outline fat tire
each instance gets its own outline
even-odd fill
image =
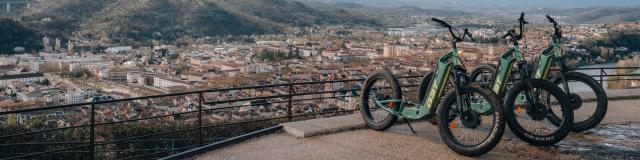
[[[564,75],[567,80],[570,81],[572,80],[581,82],[587,85],[595,92],[597,104],[595,112],[590,116],[587,120],[578,122],[574,121],[571,130],[573,132],[582,132],[590,129],[595,127],[602,121],[606,114],[608,106],[608,99],[606,93],[596,80],[586,74],[578,72],[568,72],[564,74]],[[561,84],[562,80],[560,78],[556,78],[552,81],[556,84]]]
[[[392,97],[395,99],[402,99],[402,95],[400,86],[398,80],[393,76],[389,70],[385,69],[386,70],[379,70],[374,72],[366,79],[365,84],[363,88],[362,95],[362,104],[360,110],[360,112],[365,122],[368,127],[378,131],[382,131],[386,130],[396,123],[398,116],[390,114],[384,121],[379,122],[375,122],[369,109],[369,94],[374,83],[378,80],[382,79],[389,83],[393,93]],[[393,110],[395,111],[399,111],[400,102],[394,103],[394,105]]]
[[[496,95],[490,90],[479,87],[479,84],[472,84],[473,87],[468,86],[460,88],[461,94],[472,92],[478,93],[482,95],[493,107],[492,111],[496,116],[495,120],[497,125],[494,126],[488,138],[478,145],[474,146],[467,146],[459,144],[453,139],[457,139],[448,132],[448,125],[438,125],[440,134],[443,140],[447,146],[457,153],[465,156],[469,156],[473,157],[482,155],[490,151],[497,146],[500,141],[505,129],[505,120],[501,104]],[[446,115],[451,108],[456,99],[456,94],[452,91],[447,94],[438,108],[437,115]],[[445,116],[438,116],[438,124],[448,124],[448,118]]]
[[[472,70],[470,76],[471,81],[475,81],[477,77],[478,76],[483,72],[487,72],[491,73],[491,83],[488,83],[490,84],[482,83],[477,83],[483,86],[481,87],[491,87],[491,84],[494,81],[497,74],[497,70],[495,66],[494,65],[486,64],[482,64],[475,66]]]
[[[569,103],[567,96],[557,85],[549,81],[538,79],[530,79],[529,82],[536,88],[544,89],[545,90],[558,99],[561,106],[563,116],[561,117],[563,121],[559,123],[558,128],[554,133],[546,136],[541,136],[533,134],[523,128],[516,119],[514,111],[515,102],[519,93],[524,92],[528,84],[524,81],[520,81],[512,87],[504,104],[504,112],[507,123],[512,133],[522,140],[532,145],[541,146],[548,146],[553,145],[562,140],[569,134],[573,123],[573,110]]]

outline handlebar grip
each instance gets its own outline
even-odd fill
[[[452,26],[447,23],[441,20],[436,18],[432,18],[432,21],[439,23],[444,27],[451,28],[451,27]]]
[[[529,24],[529,22],[525,21],[524,16],[526,15],[524,14],[526,13],[522,12],[519,19],[518,20],[523,24]]]
[[[464,34],[468,35],[471,40],[474,41],[476,40],[474,39],[472,34],[469,32],[467,28],[464,29]]]
[[[512,29],[508,31],[502,38],[505,38],[510,37],[515,38],[515,33],[514,35],[515,31],[515,30]]]
[[[512,35],[509,33],[508,33],[503,36],[502,37],[503,39],[508,37]]]
[[[555,35],[553,36],[558,37],[562,37],[562,33],[560,28],[558,24],[551,16],[547,15],[546,16],[546,17],[549,21],[551,23],[554,25],[555,33],[554,33]]]
[[[548,15],[546,15],[546,17],[549,21],[550,22],[554,24],[554,25],[558,23],[553,19],[553,18]]]

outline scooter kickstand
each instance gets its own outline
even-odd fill
[[[404,119],[405,122],[408,126],[412,132],[412,133],[417,134],[417,133],[414,129],[409,122],[405,116]]]

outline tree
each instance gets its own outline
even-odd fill
[[[279,61],[291,58],[292,57],[283,52],[275,51],[263,50],[258,54],[258,58],[263,61]]]
[[[16,126],[17,124],[17,115],[15,114],[10,114],[6,116],[6,121],[5,119],[6,123],[4,124],[5,126],[3,127],[9,127]]]
[[[50,85],[50,81],[47,79],[45,79],[41,82],[39,83],[42,85],[49,86]]]
[[[0,54],[5,53],[13,53],[14,47],[24,47],[27,51],[35,49],[38,49],[40,45],[37,42],[39,41],[36,32],[30,29],[23,26],[19,23],[15,21],[10,19],[0,18]]]

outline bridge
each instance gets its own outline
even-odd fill
[[[17,5],[23,6],[27,8],[30,8],[32,4],[37,3],[39,3],[45,0],[0,0],[0,4],[5,4],[5,10],[6,12],[10,12],[12,11],[12,7],[14,7]]]
[[[169,94],[126,98],[111,100],[30,108],[6,108],[0,105],[0,159],[66,159],[145,159],[194,157],[204,159],[275,159],[313,159],[299,155],[318,156],[314,159],[341,159],[358,155],[371,154],[357,159],[388,159],[400,154],[408,156],[414,153],[418,156],[426,156],[426,149],[433,149],[433,153],[457,159],[462,158],[447,149],[438,138],[435,127],[419,121],[416,127],[420,133],[416,135],[411,134],[405,125],[396,125],[388,132],[374,132],[363,127],[357,108],[359,88],[354,87],[365,79],[349,79],[345,80],[288,83],[201,90]],[[637,115],[640,111],[636,104],[640,103],[640,89],[607,90],[610,101],[609,110],[603,126],[617,125],[623,122],[639,122]],[[507,135],[495,152],[489,152],[491,157],[510,157],[527,156],[532,154],[519,155],[513,150],[545,150],[537,148],[529,148]],[[591,75],[603,84],[609,81],[640,81],[640,74],[607,74],[606,70],[622,68],[589,68],[581,70],[601,71],[600,74]],[[422,75],[399,76],[405,93],[415,93]],[[300,128],[298,133],[303,133],[302,139],[289,135],[295,135],[287,124],[295,127],[297,123],[314,123],[318,128]],[[380,151],[375,149],[385,145],[394,146]],[[323,122],[327,119],[335,124]],[[260,136],[265,137],[245,141]],[[564,158],[564,153],[556,158]],[[591,136],[586,133],[578,136]],[[264,148],[252,148],[264,145]],[[242,141],[247,142],[232,146]],[[639,67],[623,69],[640,69]],[[293,149],[289,151],[282,148]]]

